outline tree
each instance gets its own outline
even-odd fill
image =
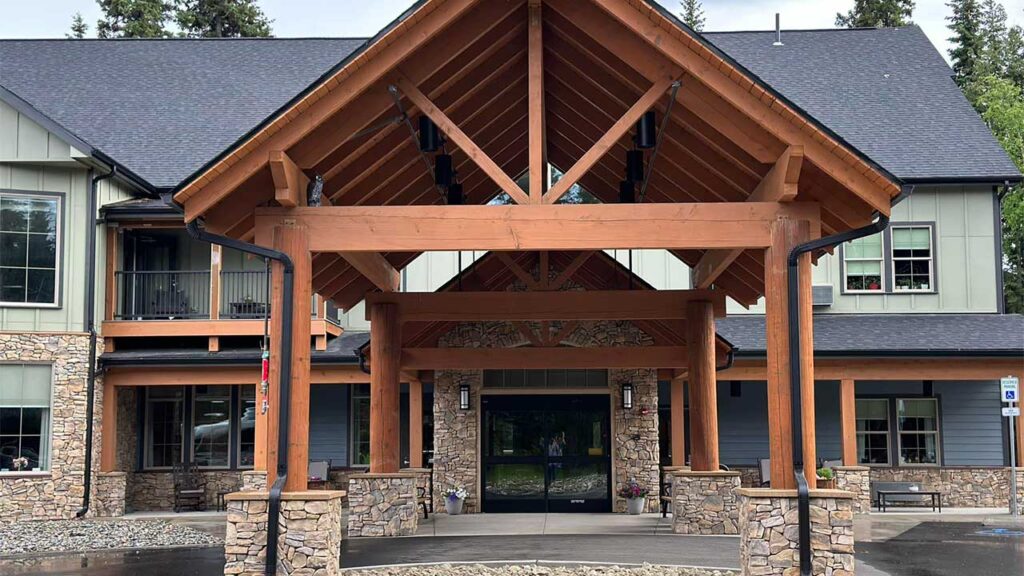
[[[1024,88],[1024,29],[1017,25],[1011,27],[1007,33],[1003,51],[1003,55],[1006,60],[1004,67],[1004,72],[1007,78],[1013,82],[1018,86]]]
[[[855,28],[862,27],[899,27],[911,24],[911,19],[915,4],[914,0],[855,0],[854,7],[845,14],[836,13],[835,25],[839,27]]]
[[[700,0],[681,0],[682,11],[680,15],[684,23],[697,32],[703,31],[705,23],[705,14]]]
[[[978,77],[990,76],[1003,76],[1007,65],[1006,53],[1007,39],[1007,14],[1005,8],[997,0],[983,0],[981,7],[980,32],[980,46],[976,68],[974,72]]]
[[[953,46],[949,52],[956,81],[962,87],[966,86],[975,76],[975,70],[983,45],[981,30],[981,10],[978,0],[952,0],[946,5],[952,9],[952,14],[946,18],[949,22],[948,27],[954,34],[949,39]]]
[[[88,27],[81,13],[76,12],[73,18],[70,33],[66,34],[66,37],[70,39],[79,39],[84,38],[88,31]]]
[[[165,27],[174,9],[174,3],[164,0],[96,0],[105,16],[97,22],[97,34],[99,38],[149,38],[168,37],[172,35]]]
[[[192,37],[269,37],[271,33],[271,22],[257,4],[255,0],[177,0],[177,10],[175,19],[183,36]]]

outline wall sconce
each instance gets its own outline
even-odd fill
[[[461,384],[459,387],[460,411],[461,410],[465,411],[470,409],[470,386],[467,384]]]
[[[633,407],[633,393],[634,389],[632,383],[622,383],[622,408],[625,410],[631,410]]]

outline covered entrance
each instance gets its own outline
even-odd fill
[[[481,399],[483,426],[483,452],[481,478],[483,512],[611,512],[610,399],[607,394],[590,395],[490,395]]]

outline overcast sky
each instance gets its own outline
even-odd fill
[[[412,0],[260,0],[259,4],[273,20],[274,35],[283,37],[328,36],[366,37],[375,33],[412,4]],[[704,0],[708,30],[762,30],[774,27],[774,13],[781,12],[784,29],[833,28],[835,13],[849,9],[854,0]],[[100,14],[95,0],[0,0],[0,38],[43,38],[64,37],[74,12],[81,12],[92,26]],[[945,18],[949,11],[944,0],[918,0],[913,20],[923,27],[928,36],[945,54],[948,44]],[[1024,25],[1024,0],[1002,0],[1012,23]],[[658,0],[671,10],[678,11],[679,3],[675,0]]]

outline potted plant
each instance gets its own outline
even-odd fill
[[[635,480],[631,480],[618,490],[618,495],[626,500],[628,513],[632,515],[640,515],[644,510],[649,490],[639,484]]]
[[[816,472],[818,489],[835,489],[835,476],[833,470],[828,467],[821,467]]]
[[[444,499],[446,511],[450,515],[456,515],[461,514],[464,502],[468,494],[467,490],[461,486],[453,486],[442,491],[441,494]]]
[[[14,467],[15,471],[22,471],[28,468],[29,462],[26,457],[21,457],[13,459],[12,463]]]

